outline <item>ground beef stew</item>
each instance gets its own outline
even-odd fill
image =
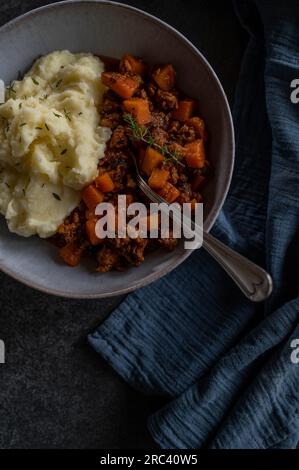
[[[137,187],[133,162],[131,156],[133,152],[137,159],[140,171],[151,187],[169,203],[202,202],[201,188],[205,183],[209,173],[209,164],[206,157],[207,134],[204,121],[199,115],[199,111],[196,101],[184,95],[176,88],[174,67],[169,64],[151,67],[138,58],[126,54],[119,63],[118,70],[106,70],[102,75],[102,81],[107,87],[101,111],[101,125],[110,128],[112,133],[106,149],[105,156],[98,164],[98,175],[94,182],[83,190],[81,203],[63,223],[54,238],[60,249],[60,253],[65,262],[71,266],[76,266],[84,255],[95,259],[96,270],[100,272],[123,269],[129,265],[138,266],[150,250],[159,245],[171,251],[178,241],[172,237],[155,239],[143,238],[114,238],[98,239],[95,233],[96,222],[95,207],[101,202],[111,202],[116,205],[119,194],[127,195],[127,204],[138,201],[148,204],[147,198]]]

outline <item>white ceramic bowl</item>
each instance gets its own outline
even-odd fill
[[[204,229],[210,230],[221,208],[227,193],[232,173],[234,156],[234,138],[232,120],[227,100],[220,83],[211,67],[199,51],[183,36],[169,25],[146,13],[122,4],[103,1],[71,1],[52,4],[32,11],[14,20],[0,28],[0,78],[7,82],[16,78],[19,71],[25,71],[37,57],[55,50],[68,49],[74,52],[88,52],[113,57],[120,57],[127,52],[141,56],[150,63],[172,63],[177,71],[178,87],[199,100],[201,112],[206,121],[210,136],[209,157],[214,167],[214,175],[205,189],[205,218]],[[34,288],[53,294],[67,297],[86,298],[100,298],[125,293],[147,284],[161,277],[181,263],[190,253],[181,243],[174,252],[157,251],[147,257],[144,263],[138,268],[130,268],[124,272],[94,273],[87,264],[71,269],[59,259],[58,250],[49,243],[36,237],[23,238],[8,232],[4,218],[0,219],[0,268],[16,279]]]

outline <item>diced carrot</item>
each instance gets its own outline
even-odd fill
[[[83,189],[83,190],[81,194],[82,198],[86,205],[89,209],[94,209],[99,203],[103,202],[104,198],[104,197],[103,193],[102,193],[96,189],[94,185],[93,186],[92,184]]]
[[[135,79],[119,73],[113,72],[103,72],[101,76],[102,82],[105,85],[110,88],[123,99],[128,99],[132,97],[137,90],[139,86],[139,82]]]
[[[63,259],[69,266],[73,267],[77,266],[80,262],[82,255],[83,251],[83,247],[79,246],[77,242],[73,241],[62,248],[60,250],[60,255]]]
[[[129,54],[126,54],[121,60],[121,70],[123,69],[138,75],[143,75],[147,72],[147,67],[145,63],[140,59],[133,56]]]
[[[158,167],[163,161],[163,155],[152,147],[148,146],[145,153],[143,160],[142,166],[141,168],[144,173],[148,176],[150,176],[154,168]]]
[[[194,127],[195,130],[199,137],[203,139],[205,142],[207,139],[207,133],[205,124],[204,120],[198,117],[193,117],[189,119],[188,118],[187,124]]]
[[[136,98],[130,98],[132,99],[124,100],[123,104],[125,111],[126,111],[134,116],[136,120],[139,125],[143,125],[148,124],[151,120],[151,113],[149,107],[149,103],[146,99]]]
[[[165,169],[155,168],[154,168],[152,172],[148,181],[149,186],[153,189],[158,190],[163,188],[167,181],[169,177],[169,171]]]
[[[88,207],[85,212],[85,218],[88,219],[92,219],[96,217],[95,214],[95,208],[89,209]]]
[[[191,168],[202,168],[205,164],[205,151],[203,139],[200,139],[185,145],[185,149],[186,151],[184,157],[186,161],[188,166]]]
[[[203,175],[199,174],[198,174],[194,176],[193,177],[191,181],[191,189],[194,191],[196,191],[201,188],[204,183],[206,180],[206,179]]]
[[[171,203],[175,201],[179,196],[180,195],[180,191],[174,186],[170,183],[168,181],[160,191],[157,193],[169,203]]]
[[[153,72],[152,77],[159,87],[161,89],[165,91],[168,91],[174,88],[175,82],[175,71],[172,65],[168,64],[163,66],[159,67]]]
[[[194,111],[195,107],[195,100],[186,99],[184,100],[179,101],[178,105],[178,109],[174,111],[173,116],[173,118],[181,122],[187,121],[192,115]]]
[[[97,237],[95,229],[96,227],[97,220],[95,219],[88,219],[85,225],[87,235],[91,244],[93,245],[97,245],[103,241],[101,239]]]
[[[104,193],[110,192],[113,191],[114,187],[114,184],[108,172],[105,172],[96,177],[94,183],[96,187],[97,188]]]

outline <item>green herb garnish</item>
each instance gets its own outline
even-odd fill
[[[59,195],[55,193],[52,193],[53,197],[57,200],[61,201],[61,199]]]
[[[39,82],[33,77],[31,77],[32,81],[35,85],[39,85]]]
[[[22,107],[22,102],[20,102],[19,105],[19,109],[23,108]]]
[[[53,111],[54,116],[58,117],[56,118],[60,118],[63,116],[58,114],[54,112]]]
[[[62,150],[60,154],[60,155],[64,155],[67,151],[67,148],[66,148]]]
[[[58,81],[55,86],[57,87],[55,88],[58,88],[62,82],[64,80],[61,79],[59,80]]]
[[[10,97],[12,94],[16,94],[16,91],[14,87],[15,85],[15,81],[12,81],[7,88],[7,90],[9,94]]]
[[[49,131],[50,130],[48,125],[47,124],[46,122],[45,124],[45,128]]]
[[[36,130],[42,130],[42,127],[35,127]]]
[[[20,123],[20,127],[22,127],[28,124],[25,122],[21,124]]]
[[[4,126],[5,124],[5,131],[8,132],[10,128],[10,124],[7,118],[3,117],[1,117],[3,124]]]
[[[70,121],[71,121],[70,114],[70,112],[65,109],[67,108],[64,108],[64,114],[66,119]]]
[[[44,97],[40,97],[39,100],[41,102],[45,101],[46,99],[47,101],[48,95],[49,94],[45,94],[45,95],[42,96]]]
[[[129,124],[132,132],[132,137],[130,138],[134,141],[140,141],[145,143],[150,146],[155,148],[167,158],[171,159],[177,164],[182,165],[180,166],[185,166],[180,160],[181,157],[178,152],[174,151],[170,151],[166,145],[162,146],[156,143],[150,132],[149,128],[145,126],[140,126],[137,122],[133,115],[129,113],[125,113],[123,117],[124,121]]]

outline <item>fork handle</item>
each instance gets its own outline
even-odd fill
[[[248,299],[255,302],[262,301],[269,297],[272,291],[273,285],[271,276],[263,269],[221,242],[207,232],[204,232],[203,239],[203,247],[222,267],[238,286]]]
[[[273,285],[271,276],[262,268],[224,244],[207,232],[206,232],[193,221],[191,221],[192,229],[197,231],[198,234],[202,233],[203,237],[203,241],[202,246],[221,266],[232,279],[248,299],[255,302],[263,301],[269,297],[272,292]],[[181,222],[181,216],[175,210],[173,213],[173,218],[174,222],[179,223]],[[183,219],[182,222],[185,233],[191,232],[189,226]]]
[[[190,226],[181,216],[181,212],[174,209],[171,215],[174,223],[182,224],[184,229],[184,234],[190,234],[191,238],[194,236],[194,229],[196,229],[197,233],[203,235],[203,247],[221,266],[232,279],[248,299],[255,302],[262,301],[269,297],[272,291],[273,285],[271,277],[265,270],[260,267],[221,242],[205,231],[192,220],[188,220],[191,222],[192,231],[190,233]],[[140,175],[135,158],[134,159],[139,186],[152,201],[160,204],[160,210],[168,215],[169,213],[164,207],[162,203],[167,207],[168,203],[163,198],[155,193],[148,185]]]

